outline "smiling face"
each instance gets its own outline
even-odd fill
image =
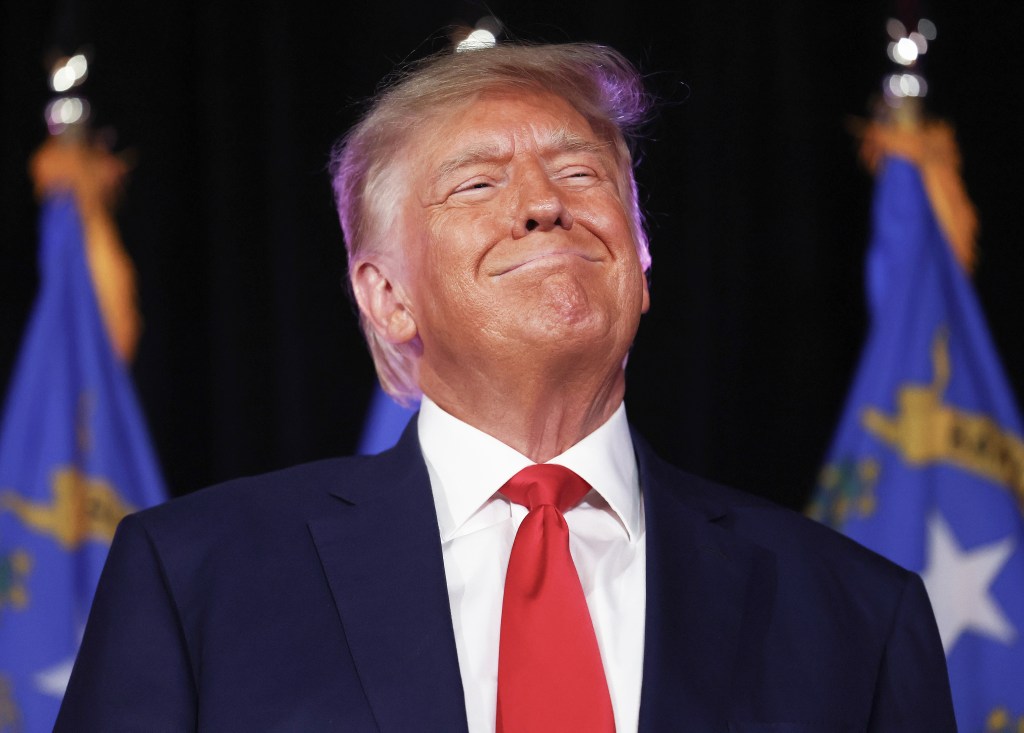
[[[619,372],[649,298],[627,211],[628,182],[621,180],[612,144],[599,138],[581,115],[559,97],[544,93],[495,93],[483,94],[456,111],[429,121],[406,149],[406,198],[401,215],[399,258],[375,264],[387,281],[397,309],[391,318],[377,318],[392,342],[419,339],[421,388],[433,397],[431,385],[455,388],[461,380],[478,376],[502,381],[502,370],[515,369],[526,360]],[[565,378],[556,369],[551,378]],[[360,291],[359,269],[354,283]]]

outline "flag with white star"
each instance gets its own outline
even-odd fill
[[[963,733],[1009,733],[1024,730],[1024,435],[1013,394],[1002,370],[971,285],[953,255],[934,214],[917,167],[904,158],[885,158],[877,179],[867,273],[871,327],[852,388],[809,513],[924,578],[946,654],[959,729]]]

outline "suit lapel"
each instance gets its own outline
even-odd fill
[[[738,656],[750,650],[745,646],[759,638],[756,609],[762,604],[770,604],[773,557],[726,529],[728,512],[719,505],[705,483],[680,472],[657,459],[641,439],[635,439],[644,494],[647,540],[647,593],[644,662],[639,731],[685,730],[723,731],[738,679]]]
[[[467,723],[435,511],[427,473],[420,454],[414,419],[396,448],[357,465],[352,475],[346,478],[344,491],[333,495],[330,514],[310,520],[309,525],[363,687],[381,731],[466,731]]]

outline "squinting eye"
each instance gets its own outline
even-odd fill
[[[594,171],[588,168],[578,167],[573,167],[567,169],[562,172],[562,177],[566,179],[584,179],[594,177]]]
[[[460,186],[454,190],[454,193],[459,193],[490,188],[492,184],[486,181],[476,181],[474,182],[469,182]]]

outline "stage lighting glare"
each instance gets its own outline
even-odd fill
[[[69,126],[79,124],[88,119],[90,109],[87,101],[77,97],[62,97],[52,100],[47,106],[45,112],[45,118],[50,133],[56,135],[61,133]]]
[[[930,20],[926,18],[922,18],[918,23],[917,29],[923,37],[930,41],[934,40],[937,36],[937,29],[935,24]]]
[[[496,43],[496,39],[494,34],[487,30],[478,28],[473,31],[455,47],[457,52],[493,47]]]
[[[68,68],[74,73],[76,80],[84,80],[88,71],[88,63],[86,57],[82,54],[76,54],[68,59],[65,65]]]
[[[889,36],[893,41],[898,41],[907,35],[906,29],[902,22],[894,18],[890,18],[886,24],[886,29]]]
[[[80,53],[69,58],[63,59],[59,66],[54,67],[50,80],[51,89],[57,92],[64,92],[81,83],[88,74],[88,65],[86,57]]]
[[[65,64],[54,71],[51,78],[51,88],[57,92],[64,92],[71,88],[74,84],[76,79],[74,71]]]
[[[920,56],[926,53],[928,49],[928,42],[924,35],[916,31],[910,33],[908,37],[915,45]]]
[[[58,109],[59,121],[65,124],[73,124],[81,120],[83,112],[83,105],[81,99],[72,97],[64,100],[57,108]]]
[[[491,33],[496,38],[498,34],[502,31],[502,24],[495,16],[484,16],[475,24],[475,28],[479,30],[483,30]]]
[[[918,46],[909,38],[905,37],[896,42],[893,55],[898,63],[909,66],[917,60],[919,53]]]
[[[917,76],[910,74],[905,74],[900,76],[899,86],[904,95],[901,96],[912,97],[920,96],[920,85]]]
[[[927,84],[924,78],[918,75],[908,73],[906,74],[893,74],[888,77],[885,82],[885,90],[887,96],[897,98],[915,97],[920,98],[927,95]]]

